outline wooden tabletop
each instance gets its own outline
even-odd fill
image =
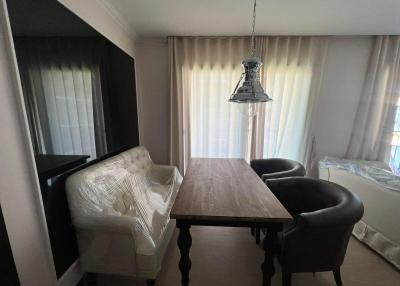
[[[292,220],[291,216],[274,195],[245,161],[241,159],[208,159],[192,158],[187,173],[184,178],[177,197],[171,212],[171,218],[183,220],[198,220],[231,221],[256,222],[288,222]]]

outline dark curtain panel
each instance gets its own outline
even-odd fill
[[[60,38],[56,37],[44,38],[23,38],[15,38],[16,49],[31,134],[35,152],[45,154],[86,154],[94,158],[102,155],[107,152],[103,106],[101,79],[101,60],[104,53],[105,45],[103,40],[96,38]]]

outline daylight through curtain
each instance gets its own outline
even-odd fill
[[[228,100],[242,72],[241,62],[249,53],[250,41],[249,37],[169,37],[170,92],[171,100],[170,141],[170,154],[171,164],[178,165],[181,171],[185,170],[189,157],[208,157],[239,158],[284,157],[305,162],[309,151],[309,128],[312,110],[318,91],[325,55],[327,38],[322,37],[256,37],[256,48],[264,64],[261,73],[261,81],[267,92],[273,98],[272,102],[257,105],[258,111],[256,117],[248,117],[245,110],[245,105],[229,103]]]
[[[255,155],[251,158],[264,158],[279,157],[297,160],[307,165],[311,146],[310,129],[312,112],[319,92],[326,54],[328,38],[324,37],[257,37],[256,42],[259,53],[264,64],[261,75],[261,82],[267,93],[272,97],[273,101],[264,105],[263,110],[258,119],[261,123],[255,128],[254,135],[261,134],[260,138],[261,144],[252,148]]]
[[[97,153],[104,154],[106,148],[105,135],[95,137],[95,133],[104,135],[104,122],[100,81],[100,62],[91,40],[85,40],[53,38],[21,38],[16,40],[16,46],[20,67],[22,85],[29,116],[28,118],[34,145],[35,153],[48,154],[85,154],[95,158]],[[95,132],[96,128],[101,132]]]
[[[400,96],[400,36],[377,36],[367,72],[362,93],[353,128],[351,140],[347,152],[346,157],[353,159],[388,161],[391,149],[393,131],[396,109]],[[394,143],[398,146],[398,141]]]

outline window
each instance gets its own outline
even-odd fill
[[[73,66],[58,68],[42,68],[42,83],[46,107],[45,107],[50,134],[52,146],[52,151],[56,154],[63,154],[67,155],[78,154],[89,154],[92,158],[96,158],[96,148],[94,131],[92,77],[92,70],[82,65],[77,67]]]
[[[189,85],[188,88],[190,95],[190,119],[191,141],[191,151],[192,157],[227,158],[245,158],[247,145],[247,136],[249,128],[249,118],[241,114],[239,108],[239,104],[230,104],[227,100],[241,73],[241,67],[235,68],[226,67],[222,68],[206,66],[192,68],[187,71]]]
[[[400,98],[397,104],[395,118],[393,133],[391,145],[391,149],[390,156],[389,164],[392,170],[395,174],[400,175]]]
[[[319,93],[319,88],[327,46],[327,37],[256,37],[257,53],[263,64],[260,71],[261,85],[272,98],[272,102],[257,105],[257,117],[249,117],[249,104],[228,103],[228,100],[243,70],[240,64],[248,54],[249,39],[244,37],[171,37],[169,42],[171,69],[171,96],[172,100],[170,153],[172,162],[176,163],[183,172],[186,168],[190,157],[202,157],[243,158],[248,160],[254,158],[281,157],[300,161],[307,165],[310,159],[311,119],[315,101]]]
[[[308,66],[289,65],[271,66],[265,76],[265,81],[261,84],[267,88],[267,92],[272,96],[273,101],[265,104],[265,112],[258,115],[263,117],[262,123],[257,127],[252,124],[253,118],[248,116],[245,111],[249,106],[245,104],[229,103],[228,99],[242,71],[241,66],[210,66],[205,65],[190,68],[184,71],[185,80],[183,82],[188,85],[183,88],[189,92],[191,157],[224,158],[250,158],[250,152],[264,158],[273,157],[282,157],[297,160],[303,160],[306,133],[308,129],[307,124],[309,117],[308,111],[310,99],[312,79],[312,68]],[[251,136],[252,132],[258,132],[262,137],[258,153],[250,150]]]
[[[263,158],[277,157],[305,161],[308,133],[311,116],[310,107],[313,100],[312,93],[313,68],[309,65],[305,65],[301,66],[297,65],[280,65],[278,66],[270,66],[267,70],[266,81],[262,82],[267,92],[272,97],[273,101],[266,105],[264,129],[264,135]]]

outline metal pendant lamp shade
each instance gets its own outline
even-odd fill
[[[262,87],[260,81],[260,68],[262,64],[261,60],[256,56],[254,56],[247,59],[242,62],[245,70],[235,89],[233,94],[229,101],[239,103],[253,103],[266,102],[271,100]],[[244,79],[242,86],[238,88],[238,87],[244,75]]]
[[[262,63],[260,58],[256,56],[254,38],[255,25],[256,13],[256,1],[254,1],[253,20],[253,27],[251,43],[252,45],[251,56],[243,61],[242,64],[245,70],[238,82],[232,95],[229,101],[239,103],[258,103],[270,101],[271,99],[265,92],[260,82],[260,70]],[[244,76],[244,80],[242,86],[239,86]]]

